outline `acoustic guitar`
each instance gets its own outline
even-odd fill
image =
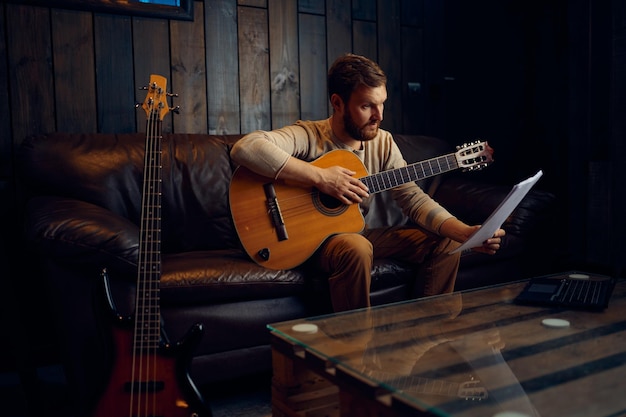
[[[256,263],[270,269],[291,269],[305,262],[329,236],[339,233],[357,233],[363,230],[365,224],[363,216],[357,204],[346,205],[314,188],[299,186],[261,176],[240,165],[236,170],[231,180],[229,194],[231,215],[243,248]],[[360,159],[351,152],[344,150],[333,150],[310,163],[319,167],[341,166],[356,172],[356,176],[368,187],[370,194],[378,193],[404,184],[458,169],[466,171],[482,169],[492,162],[491,151],[486,142],[478,141],[458,146],[456,152],[375,174],[369,175]]]
[[[160,251],[161,233],[161,125],[164,116],[171,110],[167,104],[166,79],[158,75],[151,75],[146,98],[142,106],[147,116],[147,128],[143,185],[136,298],[134,318],[121,316],[115,309],[107,271],[103,270],[102,279],[109,311],[113,318],[112,332],[115,358],[114,365],[105,389],[96,406],[94,417],[185,417],[212,416],[190,377],[187,370],[193,349],[199,341],[202,333],[202,324],[195,324],[181,341],[173,345],[169,343],[161,326],[160,299],[161,255]]]

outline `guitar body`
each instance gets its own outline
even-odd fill
[[[202,324],[194,325],[183,339],[175,345],[162,344],[151,352],[138,352],[133,356],[134,319],[119,315],[114,307],[105,271],[103,275],[103,283],[112,323],[110,330],[113,344],[114,364],[105,389],[99,398],[93,417],[134,416],[153,417],[157,416],[180,417],[210,417],[211,413],[192,381],[187,370],[193,351],[199,342],[202,335]]]
[[[237,232],[244,248],[256,263],[271,269],[288,269],[298,266],[309,258],[329,236],[339,233],[358,233],[364,228],[364,219],[359,208],[358,204],[346,205],[312,188],[290,184],[258,175],[244,167],[238,167],[233,176],[230,188],[230,208]],[[319,167],[329,167],[337,165],[353,170],[358,178],[367,175],[367,171],[358,157],[348,151],[334,150],[310,163]],[[279,207],[275,208],[268,207],[268,192],[265,187],[271,184]],[[273,209],[279,210],[281,215],[273,216],[269,211]],[[279,216],[283,221],[276,220]]]

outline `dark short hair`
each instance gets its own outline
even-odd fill
[[[337,59],[332,65],[328,72],[328,90],[329,98],[334,94],[338,94],[346,104],[348,102],[353,91],[363,85],[374,88],[386,85],[387,79],[385,74],[378,64],[366,57],[354,54],[345,54]]]

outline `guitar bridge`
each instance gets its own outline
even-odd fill
[[[283,241],[288,239],[288,235],[277,198],[274,187],[272,183],[266,183],[263,187],[267,198],[266,202],[269,214],[275,229],[279,241]]]

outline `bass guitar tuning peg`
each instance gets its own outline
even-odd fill
[[[175,113],[178,114],[180,113],[180,106],[176,106],[172,108],[169,108],[170,111]]]

